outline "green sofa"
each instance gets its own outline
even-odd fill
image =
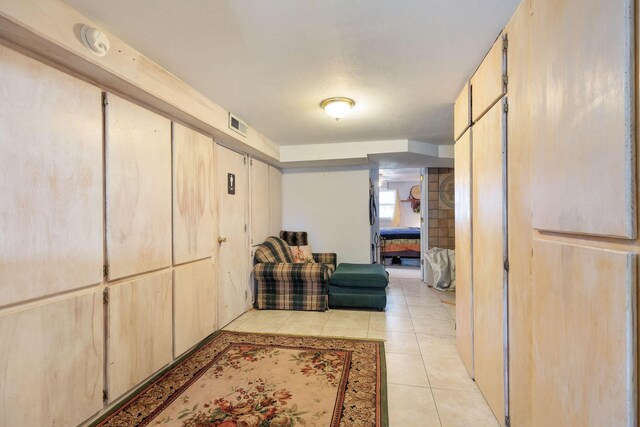
[[[386,288],[388,285],[388,274],[382,265],[376,264],[360,264],[340,263],[332,275],[329,284],[329,307],[374,308],[382,312],[386,305]]]

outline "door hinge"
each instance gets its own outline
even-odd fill
[[[510,416],[505,416],[505,427],[509,427],[511,426],[510,421]]]
[[[109,300],[109,297],[108,290],[106,287],[103,291],[103,304],[108,304]]]
[[[243,164],[245,164],[246,166],[247,161],[246,163],[247,159],[246,157],[247,156],[243,157]]]
[[[503,264],[504,270],[507,272],[509,272],[509,262],[508,258],[505,258]]]
[[[504,74],[503,77],[503,83],[505,87],[508,86],[508,82],[509,78],[508,79],[508,74]]]
[[[103,400],[106,404],[109,400],[109,393],[108,389],[103,389]]]
[[[424,219],[422,216],[420,219],[420,223],[423,224],[424,223]]]
[[[104,107],[108,106],[107,92],[103,92],[102,95],[102,106]]]
[[[508,39],[506,35],[504,36],[503,37],[503,50],[505,50],[505,52],[508,48]]]
[[[424,259],[421,259],[420,261],[420,265],[424,265]]]
[[[509,109],[509,107],[507,99],[505,98],[503,102],[503,111],[506,113],[508,113]]]
[[[103,277],[106,278],[108,277],[109,269],[109,268],[108,264],[104,264],[103,267]]]
[[[250,159],[250,165],[253,165],[252,159]]]
[[[244,231],[247,232],[247,227],[248,229],[246,222],[244,225]]]
[[[245,301],[249,300],[248,299],[248,292],[249,291],[245,290]]]

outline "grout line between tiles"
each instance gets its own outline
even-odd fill
[[[429,392],[432,398],[440,426],[442,427],[442,420],[440,416],[438,407],[435,396],[432,386],[430,377],[429,376],[429,372],[426,365],[424,356],[420,343],[417,338],[417,334],[415,330],[414,318],[410,311],[409,311],[412,324],[414,331],[414,337],[418,345],[418,351],[420,352],[420,356],[427,378],[429,385]]]

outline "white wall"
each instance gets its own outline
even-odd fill
[[[282,181],[283,191],[283,229],[295,231],[307,231],[310,245],[315,252],[336,252],[338,257],[338,262],[370,263],[370,230],[368,212],[368,195],[369,167],[356,167],[299,169],[288,169],[283,171]]]
[[[420,227],[420,214],[413,212],[410,202],[400,202],[400,221],[399,226],[406,227]],[[383,184],[383,186],[390,190],[395,189],[397,192],[400,200],[407,200],[409,195],[410,189],[415,185],[420,185],[420,181],[412,181],[408,182],[405,181],[401,182],[388,182]],[[381,220],[381,227],[387,227],[391,226],[391,220]]]

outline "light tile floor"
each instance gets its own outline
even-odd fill
[[[223,329],[235,331],[385,339],[390,427],[414,426],[419,427],[479,427],[499,425],[474,381],[470,379],[457,353],[454,328],[455,306],[447,303],[455,301],[455,294],[438,292],[426,286],[419,278],[419,270],[388,267],[390,282],[388,289],[388,304],[385,312],[357,310],[330,310],[326,312],[270,311],[250,310]]]

